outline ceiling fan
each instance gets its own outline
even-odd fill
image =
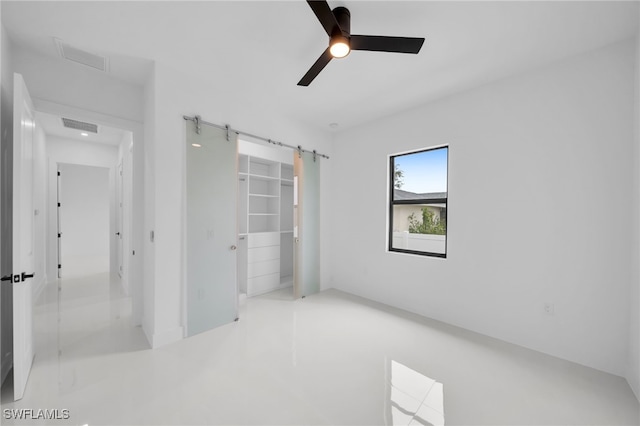
[[[350,30],[350,22],[351,16],[349,10],[344,7],[336,7],[332,11],[326,1],[306,0],[330,38],[328,47],[316,61],[298,83],[299,86],[308,86],[333,58],[342,58],[348,55],[351,50],[360,50],[418,54],[424,42],[425,38],[360,35],[351,35]]]

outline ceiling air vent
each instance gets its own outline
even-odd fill
[[[108,58],[82,50],[65,43],[58,39],[55,40],[58,50],[62,58],[105,72],[108,72]]]
[[[62,118],[62,120],[64,127],[94,133],[98,134],[98,126],[95,124],[84,122],[66,118]]]

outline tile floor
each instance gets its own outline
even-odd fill
[[[6,382],[2,394],[2,424],[75,424],[79,425],[118,424],[236,424],[431,425],[639,425],[640,405],[623,379],[333,290],[292,302],[290,289],[248,299],[241,306],[240,321],[151,351],[140,328],[130,326],[131,301],[123,295],[117,282],[110,282],[107,273],[65,280],[48,286],[38,304],[35,324],[37,353],[24,399],[14,403]],[[6,420],[5,409],[69,409],[69,420]]]

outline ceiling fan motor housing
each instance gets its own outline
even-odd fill
[[[340,31],[345,37],[349,38],[350,34],[350,20],[351,16],[348,9],[344,7],[337,7],[332,11],[340,27],[333,31]]]

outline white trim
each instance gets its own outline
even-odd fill
[[[45,275],[39,278],[35,288],[34,298],[34,302],[37,302],[41,295],[44,289],[48,283],[48,280],[46,271],[47,263],[45,258]],[[46,241],[45,239],[45,243],[46,245]]]
[[[143,322],[141,327],[144,334],[150,347],[153,348],[153,334],[152,332],[153,328],[143,317]]]
[[[10,372],[12,364],[13,364],[13,353],[12,351],[6,354],[8,355],[3,359],[2,358],[2,363],[0,368],[1,376],[0,384],[4,383],[4,382],[8,376],[9,371]]]

